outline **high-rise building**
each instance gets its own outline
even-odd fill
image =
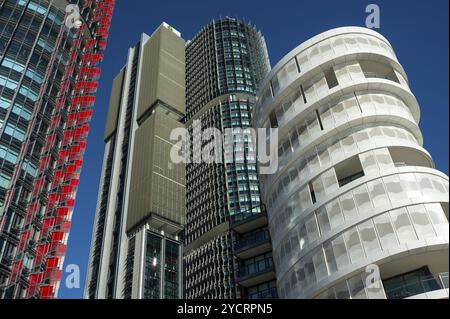
[[[105,48],[115,0],[83,1],[45,0],[1,0],[0,5],[0,298],[53,298],[57,296],[71,220],[84,152],[100,69],[96,66],[102,57],[101,51]]]
[[[182,122],[185,110],[185,42],[176,30],[164,23],[150,36],[143,34],[138,44],[129,50],[127,62],[114,80],[111,92],[110,103],[104,138],[106,144],[94,226],[85,292],[85,298],[146,299],[175,299],[182,297],[182,233],[185,222],[185,164],[174,164],[170,158],[170,152],[175,142],[169,139],[173,129],[185,127]]]
[[[435,169],[431,156],[423,147],[423,138],[419,128],[420,112],[419,105],[410,88],[406,73],[398,60],[390,43],[381,34],[364,28],[348,27],[325,32],[300,45],[281,60],[264,81],[260,88],[254,119],[254,127],[279,128],[279,168],[276,174],[267,176],[262,182],[262,197],[267,205],[279,294],[283,298],[448,298],[449,228],[449,181],[447,176]]]
[[[245,129],[251,127],[253,107],[258,86],[270,69],[270,65],[264,37],[255,27],[233,18],[228,17],[212,22],[203,29],[186,46],[186,124],[191,140],[190,146],[193,157],[186,167],[186,208],[185,253],[184,257],[185,269],[185,298],[273,298],[277,296],[274,270],[271,253],[271,244],[265,211],[260,199],[260,191],[256,165],[246,160],[232,163],[201,163],[199,148],[212,138],[200,136],[207,129],[214,128],[224,132],[226,128]],[[245,157],[249,157],[249,143],[245,142]]]

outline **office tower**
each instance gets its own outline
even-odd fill
[[[176,30],[164,23],[150,36],[143,34],[138,44],[129,50],[127,62],[113,82],[108,115],[104,138],[106,143],[91,248],[85,292],[85,298],[146,299],[179,299],[182,294],[182,257],[181,236],[185,221],[185,164],[174,164],[170,158],[170,152],[175,142],[170,140],[172,129],[185,127],[181,122],[185,109],[185,43]]]
[[[102,59],[115,0],[86,1],[14,0],[0,1],[0,298],[53,298],[57,296],[73,209],[92,111],[100,69],[96,66]]]
[[[258,178],[256,165],[246,161],[242,163],[199,163],[199,153],[195,147],[204,146],[212,137],[205,136],[200,146],[195,140],[202,140],[202,131],[209,128],[215,128],[223,132],[228,128],[250,128],[256,92],[259,84],[270,69],[270,65],[264,38],[253,26],[233,18],[226,17],[208,24],[186,47],[186,126],[190,134],[192,162],[186,165],[186,208],[185,253],[184,257],[185,269],[185,297],[189,299],[220,298],[276,298],[276,284],[271,252],[270,236],[267,230],[267,220],[264,208],[261,204]],[[249,155],[249,144],[245,141],[245,158]],[[236,145],[241,141],[242,136],[235,139]]]
[[[448,298],[449,188],[448,177],[435,169],[431,156],[423,147],[423,138],[419,127],[420,111],[418,103],[410,89],[406,73],[398,61],[390,43],[380,34],[364,28],[346,27],[325,32],[303,43],[282,59],[263,82],[255,112],[255,127],[279,128],[279,168],[277,173],[266,177],[263,182],[262,195],[267,205],[279,294],[283,298],[389,298]]]

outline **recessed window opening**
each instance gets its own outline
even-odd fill
[[[315,196],[315,191],[313,185],[313,184],[311,181],[309,184],[310,193],[312,201],[312,202],[314,205],[317,201],[316,194]]]
[[[273,110],[270,114],[270,127],[273,128],[278,128],[279,126],[275,110]]]
[[[396,167],[411,166],[425,167],[429,168],[433,168],[432,164],[426,156],[420,152],[414,149],[403,147],[390,147],[389,151],[393,162]]]
[[[400,84],[400,82],[392,66],[378,62],[374,61],[360,61],[360,65],[363,72],[366,78],[377,78],[389,80],[393,81]]]
[[[324,128],[321,117],[320,116],[319,110],[317,108],[316,113],[318,120],[321,130],[322,131],[324,131]]]
[[[300,87],[304,103],[305,104],[307,104],[307,101],[303,86],[302,84]]]
[[[325,72],[325,76],[329,89],[331,89],[339,85],[338,80],[337,78],[333,67],[331,67]]]
[[[338,180],[339,186],[342,187],[360,178],[365,176],[363,168],[360,160],[358,156],[353,156],[355,157],[350,158],[339,164],[335,168],[336,176]]]

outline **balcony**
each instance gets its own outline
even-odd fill
[[[276,279],[275,271],[272,258],[270,257],[255,262],[255,263],[241,266],[237,274],[237,280],[238,284],[244,287],[251,287],[272,280]]]
[[[238,233],[243,234],[262,227],[268,225],[268,220],[265,206],[261,204],[261,206],[253,208],[237,214],[230,216],[230,229],[232,229]]]
[[[0,262],[0,268],[7,272],[11,271],[13,260],[12,262],[12,257],[3,257]]]
[[[423,276],[423,275],[412,274],[383,281],[384,286],[387,299],[405,299],[435,291],[441,290],[449,288],[449,272],[441,273],[440,274]]]
[[[365,77],[369,79],[372,78],[379,79],[383,79],[395,82],[401,84],[392,66],[374,61],[360,61],[360,65]]]
[[[239,238],[236,243],[234,253],[238,258],[242,259],[246,259],[263,254],[271,250],[271,241],[270,234],[268,229],[263,229],[263,230],[253,233],[245,237]]]
[[[277,290],[276,288],[270,288],[270,289],[252,294],[249,294],[247,298],[248,299],[256,300],[271,299],[278,299],[278,295]]]

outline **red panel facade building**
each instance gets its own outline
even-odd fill
[[[2,106],[0,110],[0,175],[0,298],[32,298],[51,299],[56,297],[62,275],[62,269],[84,154],[100,71],[98,65],[102,60],[115,4],[114,0],[83,1],[41,0],[1,0],[0,5],[0,95]]]

